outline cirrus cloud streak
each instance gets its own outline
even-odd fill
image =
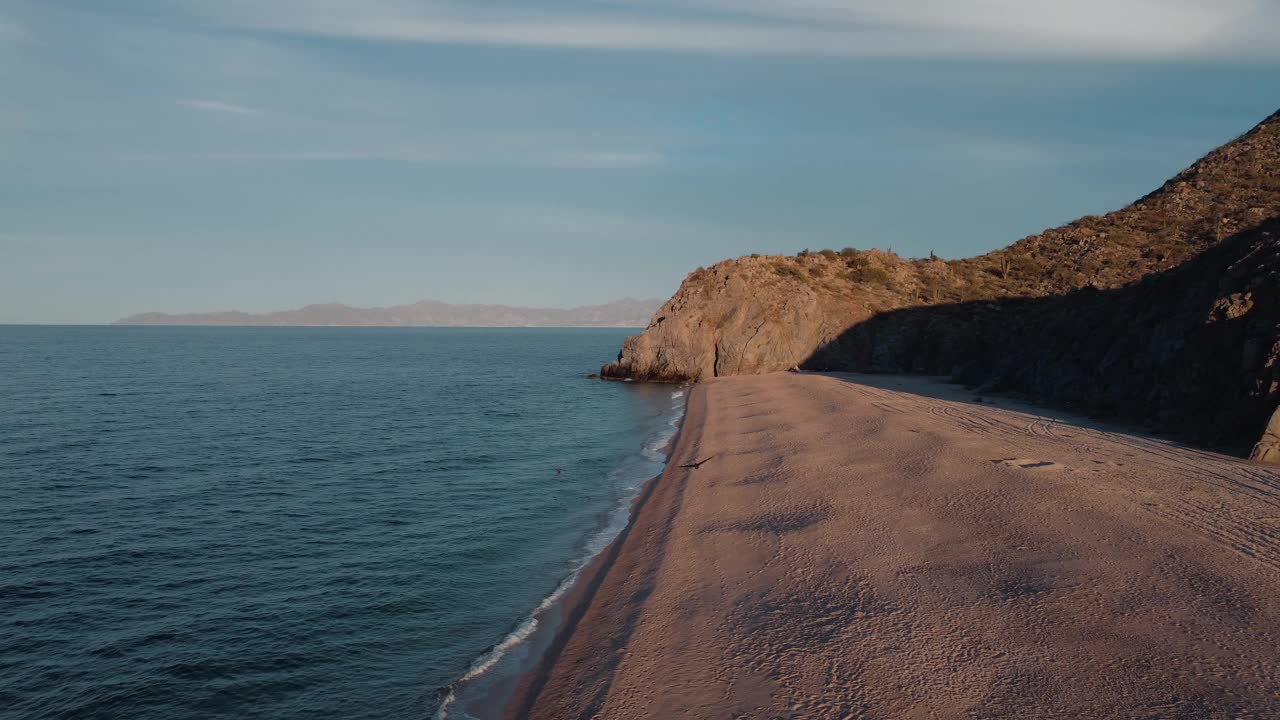
[[[355,5],[319,0],[278,0],[269,4],[231,0],[215,5],[188,1],[187,10],[225,28],[369,41],[535,48],[792,56],[943,57],[1122,59],[1183,57],[1252,60],[1278,57],[1280,51],[1261,29],[1280,23],[1280,7],[1264,0],[1218,0],[1212,4],[1190,0],[1080,0],[1070,3],[1030,0],[664,0],[654,3],[619,2],[610,5],[544,6],[536,11],[526,4],[409,3],[398,0],[372,0]]]

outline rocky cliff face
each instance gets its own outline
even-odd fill
[[[908,260],[880,251],[824,251],[795,257],[745,257],[693,272],[641,335],[628,339],[616,362],[602,369],[605,376],[657,380],[698,380],[715,376],[776,371],[799,365],[834,369],[914,371],[955,374],[957,380],[1022,392],[1099,414],[1140,419],[1202,441],[1236,443],[1256,439],[1269,412],[1280,400],[1275,383],[1276,306],[1275,219],[1280,217],[1280,116],[1278,112],[1247,134],[1213,152],[1145,198],[1110,215],[1088,217],[980,257],[958,260]]]
[[[804,362],[816,347],[835,340],[851,320],[870,318],[870,312],[856,303],[856,297],[839,287],[832,277],[798,279],[795,275],[778,273],[773,259],[751,257],[727,261],[691,274],[672,299],[660,308],[644,334],[628,338],[617,362],[602,369],[605,377],[623,377],[655,381],[678,381],[738,374],[753,374],[796,366]]]
[[[1251,459],[1260,462],[1272,464],[1280,464],[1280,408],[1278,408],[1273,415],[1263,434],[1262,438],[1255,445],[1250,456]]]
[[[819,349],[806,364],[811,368],[943,374],[987,392],[1008,391],[1097,416],[1139,419],[1153,428],[1204,444],[1229,446],[1246,453],[1280,400],[1280,222],[1279,218],[1235,236],[1178,267],[1119,289],[1085,288],[1060,296],[995,300],[930,307],[913,307],[883,313],[855,325],[837,340]]]

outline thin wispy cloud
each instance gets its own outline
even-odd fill
[[[594,150],[582,151],[571,150],[547,153],[542,158],[543,163],[549,166],[570,169],[640,169],[656,167],[666,163],[667,159],[664,154],[652,151],[600,151]]]
[[[129,297],[131,306],[162,306],[193,287],[208,289],[192,306],[235,304],[259,281],[262,304],[285,306],[349,279],[411,295],[428,285],[447,297],[466,298],[480,276],[500,276],[513,293],[558,292],[556,304],[578,304],[592,293],[665,294],[692,267],[747,252],[793,252],[804,246],[892,245],[907,254],[975,255],[1050,224],[1120,206],[1147,191],[1222,140],[1275,111],[1277,0],[625,0],[130,0],[123,2],[0,0],[0,182],[0,258],[0,286],[12,305],[41,300],[15,319],[108,320],[137,308],[104,309],[100,297]],[[619,250],[606,258],[597,252],[602,241]],[[71,278],[51,292],[48,277]]]
[[[1267,0],[1082,0],[1068,3],[1045,0],[786,0],[671,0],[673,6],[698,7],[734,14],[745,14],[802,23],[823,23],[899,30],[914,40],[963,40],[964,45],[975,50],[993,41],[1011,50],[1078,53],[1161,54],[1219,50],[1263,16],[1277,17],[1274,5]]]
[[[439,161],[437,157],[427,154],[409,152],[304,150],[275,152],[270,151],[181,152],[131,153],[120,155],[121,160],[133,162],[178,162],[201,161],[228,163],[302,163],[325,162],[357,162],[380,161],[413,163]]]
[[[1280,23],[1280,8],[1268,0],[1082,0],[1072,3],[1043,0],[839,0],[670,0],[654,3],[622,2],[609,5],[589,5],[575,12],[510,4],[410,3],[393,0],[374,0],[357,4],[296,0],[262,3],[234,0],[216,5],[191,4],[187,7],[207,20],[230,28],[371,41],[622,51],[661,51],[771,55],[927,57],[945,56],[1119,58],[1190,57],[1241,58],[1280,55],[1274,43],[1253,28]]]
[[[270,5],[228,3],[209,13],[210,8],[195,8],[205,19],[227,28],[381,42],[614,51],[666,51],[711,53],[794,54],[879,54],[891,51],[889,38],[864,38],[860,46],[850,45],[848,33],[812,28],[780,28],[757,22],[673,20],[619,12],[567,13],[552,11],[537,12],[439,5],[412,5],[384,2],[354,6],[314,5],[296,0],[284,0]]]
[[[263,110],[239,104],[207,99],[182,99],[175,102],[178,106],[187,109],[212,113],[232,115],[257,115],[266,114]]]

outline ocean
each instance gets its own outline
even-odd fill
[[[534,653],[522,645],[537,624],[530,612],[551,602],[576,570],[624,526],[630,501],[645,480],[659,473],[684,402],[680,388],[587,380],[585,376],[613,357],[628,331],[607,329],[0,327],[0,659],[0,717],[166,720],[177,718],[467,718],[493,699],[500,675],[520,673]]]

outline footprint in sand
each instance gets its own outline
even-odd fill
[[[1004,459],[994,459],[990,462],[994,464],[1031,470],[1059,470],[1065,467],[1052,461],[1046,461],[1030,459],[1002,458]]]

